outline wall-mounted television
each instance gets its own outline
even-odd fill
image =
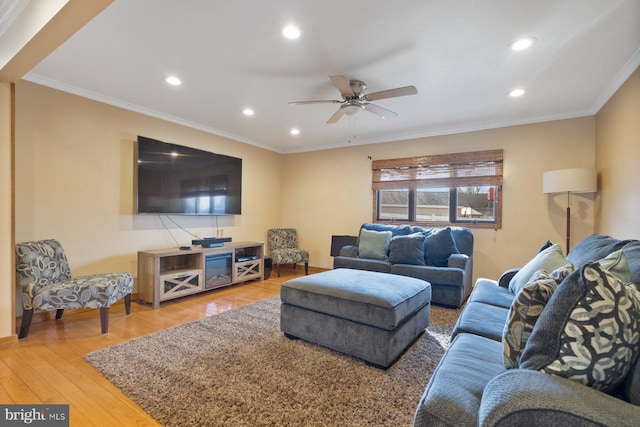
[[[143,214],[223,215],[241,215],[242,163],[242,159],[201,150],[144,137],[138,136],[136,143],[135,190],[136,213]]]

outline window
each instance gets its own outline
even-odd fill
[[[503,150],[486,151],[372,161],[373,180],[372,185],[376,199],[374,217],[380,222],[399,221],[432,225],[463,224],[467,226],[501,228]]]

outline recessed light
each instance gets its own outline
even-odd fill
[[[247,116],[253,116],[255,114],[253,109],[249,108],[245,108],[243,111],[243,114]]]
[[[525,37],[517,40],[510,45],[512,50],[515,51],[520,51],[525,50],[532,46],[536,39],[532,37]]]
[[[519,97],[525,94],[526,90],[521,88],[515,88],[517,89],[513,89],[509,94],[509,96],[514,97]]]
[[[294,135],[298,135],[300,134],[300,130],[295,128],[293,128],[290,130],[290,134]]]
[[[180,85],[181,84],[181,80],[175,76],[168,76],[165,78],[165,82],[171,85],[176,86]]]
[[[299,38],[301,34],[300,30],[297,26],[293,25],[286,25],[282,30],[282,35],[288,39],[295,39]]]

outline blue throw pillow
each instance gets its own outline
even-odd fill
[[[362,228],[360,232],[358,248],[358,253],[360,258],[363,258],[379,260],[388,260],[388,253],[389,245],[392,235],[392,231],[373,231]]]
[[[421,234],[414,234],[406,236],[397,236],[392,238],[389,247],[389,260],[391,263],[398,264],[425,265],[424,256],[424,244],[425,236]]]
[[[542,269],[548,272],[553,271],[569,263],[562,253],[562,248],[557,243],[540,252],[514,275],[509,284],[509,290],[515,294],[517,294],[527,283],[536,272]]]
[[[392,225],[384,224],[368,223],[364,223],[361,228],[372,231],[390,231],[393,237],[401,235],[407,235],[411,233],[411,227],[408,225]]]
[[[426,265],[444,267],[448,266],[448,259],[451,254],[456,254],[460,253],[453,238],[450,226],[439,230],[433,230],[425,239],[424,245],[425,249],[425,261]]]

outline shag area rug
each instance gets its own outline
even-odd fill
[[[412,424],[415,409],[429,379],[449,343],[449,335],[460,311],[432,306],[430,324],[425,333],[386,371],[368,366],[362,361],[302,340],[289,340],[279,329],[279,295],[213,316],[148,335],[86,355],[84,359],[160,423],[169,426],[406,426]]]

